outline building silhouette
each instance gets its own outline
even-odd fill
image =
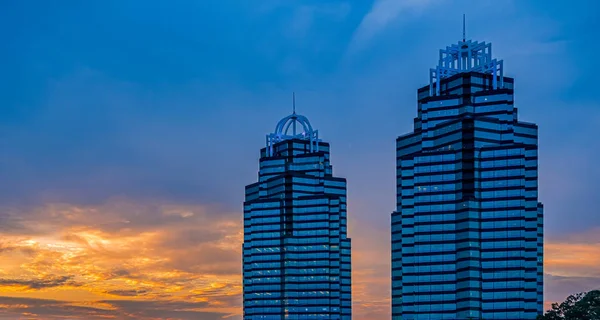
[[[514,103],[514,79],[503,76],[503,61],[492,58],[491,44],[468,40],[463,40],[441,50],[438,67],[430,70],[430,84],[418,89],[418,114],[414,121],[414,131],[397,138],[397,210],[391,215],[392,243],[392,319],[534,319],[543,311],[543,206],[538,201],[538,125],[519,121]]]
[[[296,114],[292,114],[279,121],[274,132],[267,136],[266,147],[260,150],[258,182],[246,186],[244,208],[243,279],[243,297],[244,319],[351,319],[351,243],[347,235],[346,196],[346,179],[333,176],[330,160],[330,148],[328,143],[321,141],[306,117]]]

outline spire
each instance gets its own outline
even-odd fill
[[[440,95],[440,83],[441,79],[448,78],[456,74],[467,72],[477,72],[492,75],[492,86],[494,90],[504,87],[503,72],[503,61],[492,58],[491,43],[480,42],[470,40],[466,42],[466,14],[463,14],[463,36],[462,41],[459,40],[457,44],[453,44],[439,51],[439,62],[437,67],[430,69],[430,95]]]
[[[465,33],[466,27],[466,23],[465,19],[466,20],[465,16],[467,15],[463,14],[463,42],[466,42],[466,37]]]
[[[293,92],[293,114],[296,114],[296,110],[295,99],[295,92]]]

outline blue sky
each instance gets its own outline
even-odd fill
[[[416,110],[415,89],[427,83],[428,69],[436,64],[437,50],[461,38],[461,12],[467,13],[467,36],[472,39],[493,42],[495,56],[505,60],[507,75],[516,77],[516,102],[523,120],[539,123],[542,173],[542,197],[556,189],[547,179],[556,174],[590,181],[596,168],[590,163],[598,151],[592,137],[598,120],[592,55],[599,49],[593,34],[600,29],[595,1],[580,1],[567,5],[546,2],[392,1],[369,2],[311,1],[182,1],[175,5],[157,1],[60,2],[12,1],[4,4],[1,26],[5,50],[0,53],[5,64],[0,80],[1,122],[7,153],[10,198],[36,198],[43,193],[73,201],[64,189],[80,189],[73,197],[105,199],[114,189],[126,194],[135,193],[206,201],[232,199],[227,205],[238,206],[243,185],[253,180],[257,155],[265,134],[290,110],[292,90],[297,92],[298,110],[308,116],[333,145],[337,173],[348,176],[352,190],[361,191],[360,180],[384,194],[375,209],[383,215],[393,209],[393,138],[409,130]],[[581,166],[556,170],[563,157],[579,158]],[[131,178],[105,176],[101,171],[127,171]],[[575,194],[580,203],[595,200]],[[95,179],[101,179],[97,188],[89,185]],[[95,175],[82,182],[81,174]],[[370,161],[381,165],[368,167]]]
[[[467,15],[467,38],[493,43],[494,56],[505,61],[505,75],[515,78],[515,104],[522,119],[540,126],[540,196],[546,211],[546,237],[548,241],[600,242],[597,193],[600,121],[600,100],[596,88],[595,56],[599,50],[600,4],[596,1],[469,1],[465,0],[291,1],[123,1],[4,1],[0,6],[0,62],[0,207],[33,209],[52,203],[100,207],[116,198],[142,204],[148,201],[217,207],[209,216],[225,215],[241,221],[244,186],[256,180],[259,150],[279,119],[290,113],[292,92],[296,92],[297,108],[332,146],[334,174],[348,178],[350,231],[356,251],[375,247],[383,259],[372,267],[389,273],[388,248],[389,216],[395,205],[394,138],[412,129],[412,119],[416,114],[416,89],[427,84],[429,68],[435,65],[439,49],[461,40],[462,14]],[[580,276],[592,277],[600,287],[600,270]]]

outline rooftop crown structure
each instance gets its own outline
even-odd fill
[[[304,116],[296,114],[295,107],[295,94],[294,97],[294,106],[292,114],[280,120],[277,124],[274,132],[267,135],[266,139],[268,156],[273,156],[273,145],[281,141],[294,139],[307,140],[309,141],[310,152],[314,152],[317,148],[319,140],[318,137],[318,130],[313,130],[313,129],[308,119]],[[302,128],[302,132],[297,132],[298,128]],[[292,130],[291,134],[288,130]]]
[[[492,44],[488,43],[468,40],[465,39],[465,32],[464,15],[463,17],[463,39],[456,44],[453,44],[439,51],[439,62],[437,67],[430,69],[430,95],[440,95],[440,82],[441,80],[463,72],[477,72],[494,75],[493,80],[493,90],[503,86],[503,61],[492,58]]]

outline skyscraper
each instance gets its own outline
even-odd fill
[[[392,215],[392,319],[534,319],[543,311],[543,206],[538,201],[538,125],[519,121],[514,103],[514,80],[503,75],[503,61],[493,59],[490,44],[464,39],[440,52],[439,65],[430,71],[430,84],[418,89],[418,114],[414,121],[414,131],[397,138],[397,210]]]
[[[246,197],[244,205],[243,284],[244,319],[351,319],[351,245],[347,233],[346,198],[346,179],[333,177],[329,144],[321,141],[306,117],[299,115],[295,113],[284,118],[277,125],[274,133],[267,135],[267,146],[260,151],[258,182],[246,186]]]

